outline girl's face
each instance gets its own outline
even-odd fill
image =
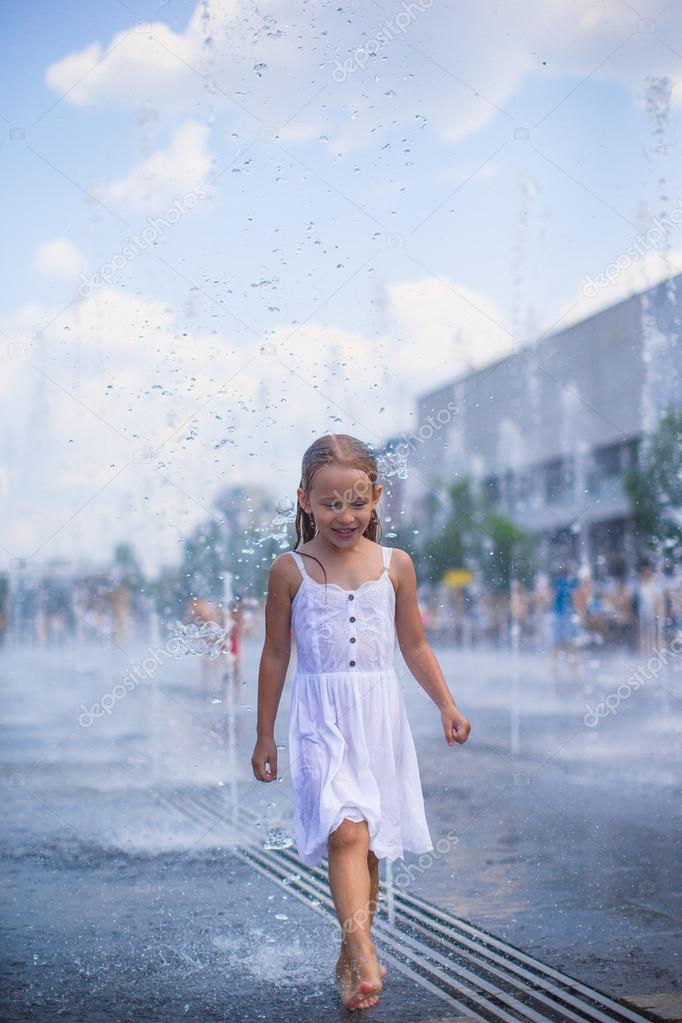
[[[383,488],[377,484],[374,489],[366,473],[360,470],[336,466],[325,466],[314,473],[310,490],[307,495],[300,487],[297,492],[299,501],[304,510],[312,514],[321,537],[339,548],[352,547],[363,534],[369,523],[372,511],[378,502]]]

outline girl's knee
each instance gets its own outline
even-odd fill
[[[337,829],[329,833],[328,843],[330,848],[337,849],[352,846],[363,847],[367,848],[369,840],[369,833],[367,821],[363,820],[359,822],[344,818]]]

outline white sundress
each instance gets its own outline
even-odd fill
[[[391,548],[382,547],[384,568],[380,577],[350,591],[330,582],[326,585],[313,579],[304,566],[306,558],[291,551],[303,578],[292,602],[292,628],[296,651],[296,670],[293,678],[289,730],[289,754],[294,806],[294,834],[299,857],[307,865],[316,866],[327,853],[328,836],[345,818],[368,821],[369,847],[378,858],[401,859],[405,850],[418,854],[433,850],[426,819],[416,751],[393,658],[395,631],[395,591],[389,575]]]

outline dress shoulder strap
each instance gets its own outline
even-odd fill
[[[304,567],[304,560],[298,552],[294,551],[289,552],[294,559],[299,569],[301,576],[305,579],[306,575],[308,574],[306,569]]]
[[[388,547],[382,546],[384,569],[388,570],[390,566],[392,552],[392,548]]]

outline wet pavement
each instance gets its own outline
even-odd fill
[[[8,869],[11,926],[4,942],[9,974],[2,1020],[146,1021],[299,1020],[303,1023],[349,1018],[339,1006],[331,980],[334,969],[336,934],[330,924],[225,850],[149,857],[91,851],[88,865],[87,852],[29,859]],[[398,974],[371,1015],[372,1020],[415,1020],[446,1015],[442,1001]]]
[[[449,770],[443,766],[444,755],[433,742],[429,709],[413,718],[430,820],[438,836],[452,824],[460,842],[444,866],[416,879],[410,889],[616,998],[634,991],[669,991],[681,987],[680,948],[682,834],[680,830],[682,670],[666,672],[616,701],[610,698],[631,679],[635,659],[583,657],[582,678],[573,679],[569,671],[553,680],[545,657],[508,658],[447,654],[441,662],[457,701],[477,729],[467,745],[452,752],[457,761]],[[585,715],[606,700],[615,709],[590,727],[585,725]],[[511,712],[515,685],[519,694],[517,715]]]
[[[281,782],[258,784],[251,772],[259,643],[246,648],[245,685],[232,694],[221,693],[218,671],[203,692],[197,659],[167,656],[158,643],[125,650],[103,646],[4,650],[2,656],[4,946],[3,1020],[243,1020],[352,1018],[338,1004],[331,978],[338,942],[338,924],[245,863],[228,822],[206,818],[197,809],[205,793],[251,813],[265,837],[279,826],[291,833],[291,804],[285,748],[280,753]],[[447,748],[436,709],[402,665],[402,684],[418,752],[435,853],[393,865],[393,882],[615,997],[678,989],[680,898],[674,869],[680,861],[679,776],[682,674],[673,663],[629,693],[622,685],[631,676],[633,659],[584,657],[582,677],[553,678],[546,657],[457,651],[435,648],[452,690],[474,727],[465,747]],[[393,969],[382,1000],[362,1018],[414,1021],[457,1016],[435,995]],[[290,685],[284,689],[276,738],[284,746]],[[618,691],[620,696],[594,725],[584,715]],[[126,691],[118,682],[140,679]]]

